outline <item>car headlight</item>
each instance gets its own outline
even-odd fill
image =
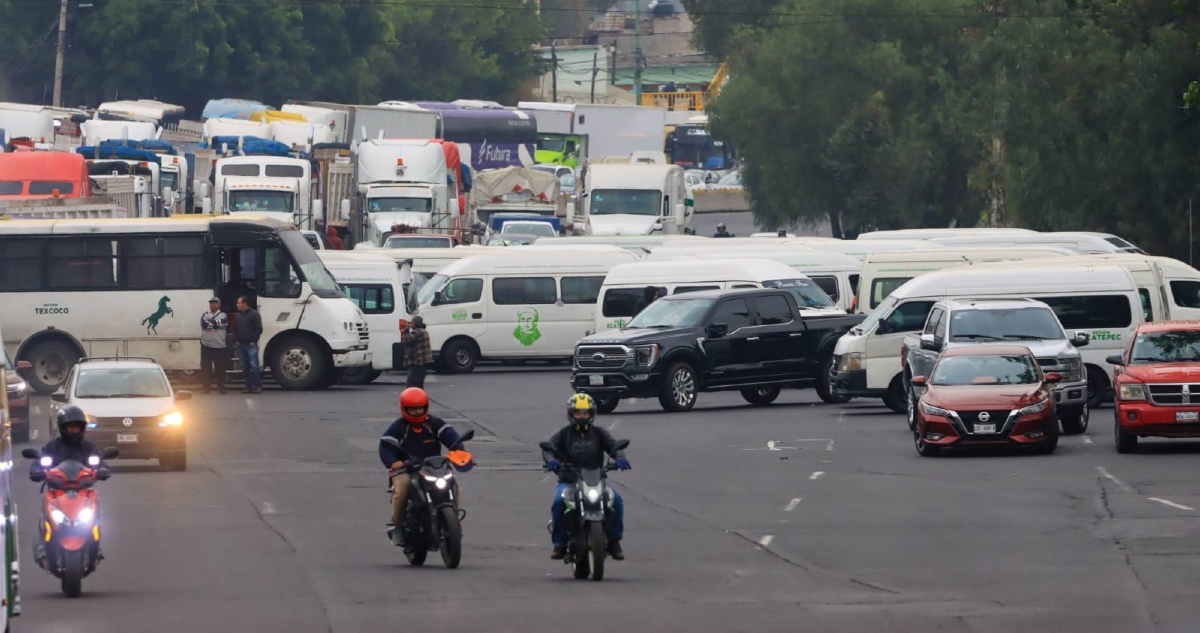
[[[13,384],[9,387],[9,391],[13,392],[15,398],[24,398],[28,389],[28,383],[24,381],[20,381]]]
[[[50,513],[51,517],[54,523],[58,524],[62,524],[66,521],[66,517],[64,513],[57,509],[52,509]]]
[[[1039,413],[1044,411],[1048,405],[1050,399],[1048,399],[1023,408],[1018,411],[1018,415],[1023,415]]]
[[[650,345],[638,346],[631,348],[634,354],[635,364],[640,367],[650,367],[656,362],[659,352],[659,345]]]
[[[165,415],[159,425],[161,427],[173,426],[177,427],[182,425],[184,420],[182,414],[179,412],[172,412]]]
[[[1083,363],[1081,358],[1058,359],[1059,364],[1068,368],[1063,374],[1063,382],[1077,382],[1083,379]]]
[[[1145,386],[1140,383],[1130,383],[1126,384],[1121,384],[1119,390],[1119,399],[1133,401],[1146,400]]]
[[[94,510],[90,507],[84,507],[79,514],[76,523],[82,525],[89,525],[94,518]]]
[[[950,418],[954,417],[954,412],[949,410],[922,402],[921,405],[923,411],[926,415],[930,415]]]
[[[838,371],[856,371],[862,369],[862,354],[858,352],[854,352],[850,353],[844,354],[840,357],[838,364]]]
[[[600,498],[600,493],[598,489],[594,488],[590,488],[585,491],[585,495],[588,501],[592,503],[598,502]]]

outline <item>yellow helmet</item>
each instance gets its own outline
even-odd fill
[[[577,430],[587,430],[595,420],[596,412],[596,404],[593,398],[589,395],[585,393],[576,393],[568,400],[567,415],[568,421],[576,426]],[[577,411],[587,411],[587,419],[579,419],[574,416]]]

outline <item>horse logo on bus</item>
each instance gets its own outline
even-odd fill
[[[164,296],[159,300],[157,310],[152,314],[140,323],[147,326],[147,334],[158,334],[156,327],[163,316],[171,315],[173,318],[173,311],[168,305],[170,301],[169,297]]]

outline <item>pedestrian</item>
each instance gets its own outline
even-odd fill
[[[778,229],[777,236],[780,237],[787,237],[787,233],[786,229]]]
[[[654,286],[646,286],[643,290],[643,298],[635,305],[633,317],[635,317],[643,311],[647,307],[660,297],[658,288]]]
[[[336,227],[331,225],[327,227],[326,236],[330,244],[332,250],[345,250],[344,243],[340,238]]]
[[[409,327],[405,332],[403,340],[405,352],[404,364],[407,370],[406,387],[417,387],[423,389],[426,374],[433,361],[430,338],[423,320],[422,316],[414,316]]]
[[[202,393],[209,393],[214,376],[219,393],[226,393],[226,374],[229,357],[226,335],[228,328],[228,317],[221,309],[221,299],[213,296],[209,301],[209,310],[201,315],[201,365]]]
[[[263,331],[261,318],[258,312],[249,306],[249,299],[245,296],[240,296],[237,300],[237,307],[239,315],[234,325],[234,331],[245,384],[244,393],[262,393],[261,373],[258,343]]]

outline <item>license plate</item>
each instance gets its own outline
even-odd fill
[[[138,443],[138,434],[134,434],[117,434],[117,443]]]
[[[1175,413],[1175,420],[1178,422],[1197,422],[1200,418],[1200,412],[1190,412],[1180,411]]]
[[[589,375],[589,385],[594,386],[604,386],[604,375]]]
[[[996,434],[996,424],[976,424],[974,427],[975,434]]]

